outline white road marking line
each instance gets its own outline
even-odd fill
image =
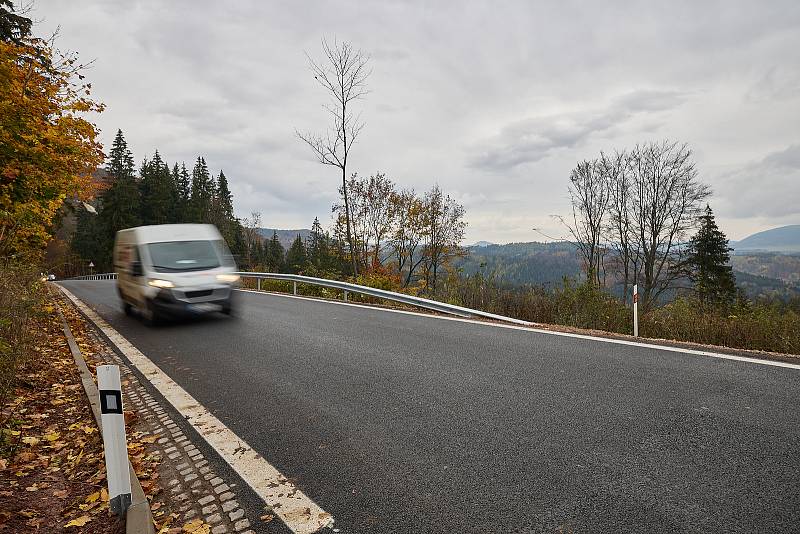
[[[187,392],[170,378],[156,365],[90,308],[65,288],[59,286],[64,293],[111,341],[125,356],[175,408],[220,455],[230,466],[273,510],[295,534],[312,534],[323,528],[333,526],[333,517],[318,506],[245,442],[208,411]]]
[[[454,321],[475,324],[484,326],[516,330],[602,342],[623,345],[703,356],[742,362],[800,370],[800,365],[788,362],[719,353],[708,351],[618,339],[555,331],[537,328],[483,321],[468,318],[452,317],[421,312],[402,310],[345,302],[271,292],[242,289],[237,291],[258,294],[305,300],[336,305],[357,307],[377,311],[403,314],[443,320]]]

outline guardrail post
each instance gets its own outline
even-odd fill
[[[638,337],[638,286],[636,283],[633,287],[633,333],[634,337]]]
[[[101,365],[96,368],[97,374],[101,416],[109,497],[109,505],[112,512],[123,517],[131,504],[131,486],[123,410],[119,367],[115,365]]]
[[[260,291],[261,289],[261,278],[258,278],[257,281],[257,290]]]
[[[344,302],[347,302],[348,300],[348,292],[346,289],[343,294],[343,298]]]
[[[296,295],[297,295],[297,283],[295,280],[293,283],[293,294]]]

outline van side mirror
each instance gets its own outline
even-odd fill
[[[143,271],[141,262],[139,261],[134,261],[131,265],[131,272],[132,276],[137,277],[139,277],[143,275]]]

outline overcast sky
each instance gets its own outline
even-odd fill
[[[108,148],[117,128],[122,128],[138,162],[157,148],[166,160],[191,162],[202,154],[213,172],[226,171],[240,217],[259,210],[264,227],[308,228],[316,215],[327,226],[339,179],[335,169],[317,164],[308,149],[294,136],[294,130],[325,130],[325,94],[310,74],[304,52],[319,58],[321,38],[348,40],[371,55],[370,95],[361,104],[366,127],[352,154],[352,170],[364,175],[383,171],[399,185],[424,190],[436,183],[467,207],[467,242],[482,240],[497,242],[543,240],[534,227],[552,236],[566,235],[550,215],[568,213],[567,176],[578,160],[643,141],[667,138],[687,142],[694,151],[701,178],[713,187],[712,206],[724,231],[734,240],[773,226],[800,223],[800,1],[580,2],[338,2],[37,0],[35,14],[40,35],[61,26],[59,47],[79,52],[83,60],[96,59],[87,76],[107,110],[96,119]]]

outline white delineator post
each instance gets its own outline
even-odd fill
[[[98,381],[103,439],[104,445],[109,497],[109,505],[112,512],[120,516],[124,516],[131,503],[131,486],[124,417],[123,410],[119,367],[115,365],[103,365],[96,368]]]
[[[638,286],[636,283],[633,287],[633,332],[634,337],[638,337]]]

